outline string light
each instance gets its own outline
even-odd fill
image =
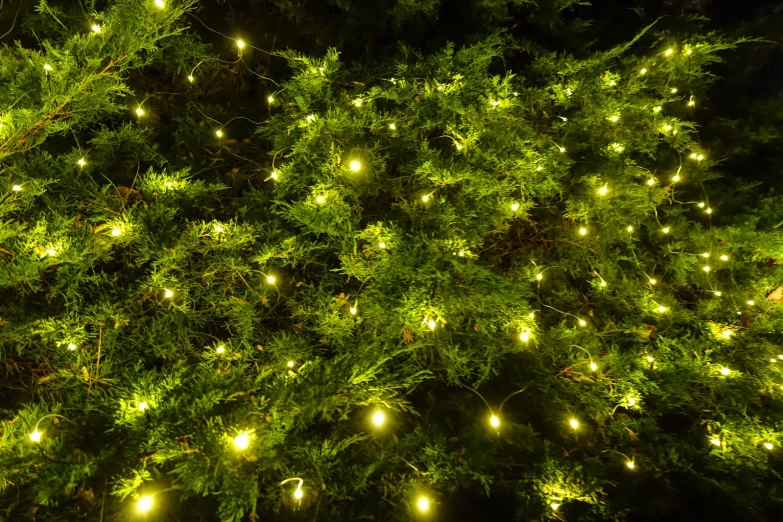
[[[244,41],[241,39],[237,39],[236,42],[238,49],[242,50],[245,46],[246,45]]]
[[[384,425],[386,421],[386,416],[384,412],[380,410],[376,410],[372,416],[372,422],[376,427],[380,427]]]
[[[429,197],[431,197],[427,194],[426,194],[421,197],[422,201],[426,203],[427,202],[429,201]]]
[[[359,107],[361,107],[362,103],[362,101],[361,99],[357,99],[352,102],[354,106]]]
[[[136,508],[138,512],[143,514],[148,512],[152,509],[153,505],[153,500],[151,496],[146,495],[141,497],[140,497],[136,505]]]
[[[639,71],[640,75],[645,75],[647,73],[647,69],[645,68],[643,68]]]
[[[135,109],[135,113],[140,117],[144,115],[144,111],[140,106]]]
[[[584,327],[587,325],[586,321],[583,319],[579,319],[578,322],[579,326]]]
[[[304,494],[300,483],[299,485],[295,490],[293,494],[294,499],[298,501],[302,499]]]
[[[535,277],[536,277],[537,280],[541,281],[543,278],[543,274],[541,273],[537,273]]]
[[[382,241],[378,244],[378,246],[379,248],[384,249],[386,248],[386,243]]]
[[[647,362],[652,363],[653,363],[655,359],[651,356],[649,354],[646,358]]]
[[[668,124],[663,127],[664,131],[671,131],[672,129],[672,125]]]
[[[710,443],[716,446],[721,446],[721,440],[718,438],[712,438],[711,440],[710,438]]]
[[[626,462],[626,466],[630,469],[634,469],[635,468],[635,464],[633,460],[629,460]]]
[[[12,187],[12,191],[17,192],[21,191],[22,189],[23,188],[19,185],[13,185]]]
[[[266,276],[266,280],[268,284],[274,285],[276,281],[276,277],[275,276],[270,274]]]
[[[41,438],[42,438],[42,432],[40,432],[36,427],[29,435],[30,440],[36,443],[40,442]]]
[[[420,512],[425,513],[429,510],[430,506],[430,500],[425,496],[420,496],[417,500],[417,504],[416,502],[417,507]]]
[[[287,367],[289,368],[293,368],[295,366],[295,362],[293,360],[289,360],[286,364]]]
[[[605,184],[604,186],[599,189],[598,193],[602,196],[606,195],[608,191],[608,184]]]
[[[671,56],[673,53],[674,51],[671,47],[664,52],[665,57],[666,56]]]
[[[710,208],[708,208],[704,211],[708,214],[710,214],[714,211]]]
[[[188,75],[187,78],[190,83],[193,83],[195,79],[194,78],[192,75]]]
[[[589,367],[591,370],[592,371],[597,371],[598,367],[598,366],[595,362],[591,362],[589,365]]]
[[[662,108],[662,106],[657,106],[653,107],[653,113],[657,113],[661,112]]]
[[[360,161],[356,160],[352,160],[349,165],[350,170],[356,173],[360,171],[362,166],[361,165]]]
[[[244,450],[248,448],[250,440],[249,434],[245,433],[239,433],[233,440],[233,444],[236,449],[240,450]]]
[[[675,86],[673,89],[672,87],[670,93],[674,94],[678,92],[678,90]]]
[[[689,48],[685,50],[685,54],[687,55],[691,55],[692,54],[692,50]]]
[[[579,428],[580,423],[579,422],[576,418],[573,417],[569,419],[569,424],[571,428],[575,430]]]
[[[358,311],[356,307],[355,306],[351,306],[353,307],[350,307],[349,311],[351,315],[356,315],[357,311]]]
[[[91,30],[96,34],[101,32],[101,28],[99,25],[95,24],[94,23],[91,27]]]
[[[667,227],[662,228],[662,232],[665,234],[668,234],[670,231],[670,227],[667,226]]]
[[[222,130],[223,129],[217,129],[215,132],[215,136],[219,138],[222,138],[224,134]]]
[[[765,442],[763,445],[765,449],[769,450],[770,452],[774,447],[774,445],[770,442]]]
[[[155,0],[154,5],[155,3],[155,6],[161,9],[165,7],[165,4],[163,0]]]
[[[723,261],[728,261],[728,256],[724,254],[725,255],[721,255],[720,258]]]
[[[711,268],[710,266],[706,266],[702,267],[702,270],[706,272],[708,272],[712,269]]]
[[[695,106],[696,103],[694,99],[691,98],[688,102],[687,104],[690,108],[691,107]]]
[[[225,346],[221,344],[216,349],[216,353],[221,354],[225,353]]]
[[[171,298],[174,296],[174,292],[173,291],[169,289],[165,289],[164,292],[164,297],[167,298]]]
[[[316,117],[314,114],[311,114],[306,117],[306,121],[311,122],[315,121]]]
[[[277,180],[279,177],[279,173],[275,170],[274,169],[270,176],[273,180]]]
[[[707,252],[700,254],[701,256],[705,258],[709,258],[710,257],[710,253],[705,253]]]
[[[613,115],[608,119],[614,123],[618,122],[619,120],[619,116],[617,115]]]
[[[121,235],[122,234],[122,230],[119,228],[113,228],[111,232],[111,235],[115,237],[117,237]]]
[[[653,285],[657,284],[657,280],[653,278],[651,278],[650,280],[649,278],[649,282],[652,286]]]
[[[435,329],[437,325],[436,321],[432,320],[428,320],[427,323],[428,327],[432,330],[436,330]]]
[[[667,311],[667,307],[662,305],[660,305],[657,307],[657,311],[660,313],[663,313]]]
[[[490,418],[490,423],[493,428],[498,428],[500,425],[500,420],[497,416],[493,414]]]
[[[755,305],[755,301],[751,300],[748,300],[747,303],[749,306],[753,306]]]
[[[649,178],[647,182],[647,185],[651,186],[655,185],[655,179],[653,178]]]
[[[525,331],[521,332],[519,336],[521,341],[525,343],[528,343],[530,338],[529,331],[528,329],[527,331]]]
[[[728,330],[724,330],[721,334],[724,339],[728,339],[732,334],[732,331]]]
[[[634,227],[631,225],[630,225],[626,228],[627,232],[632,233],[634,231]]]
[[[557,511],[560,506],[560,504],[558,503],[552,502],[554,503],[550,503],[550,506],[553,510]]]
[[[721,375],[726,376],[728,376],[731,372],[731,370],[729,368],[725,367],[721,367],[720,371]]]
[[[275,100],[274,96],[270,95],[267,98],[268,103],[271,104],[275,101]]]
[[[463,145],[462,145],[458,143],[456,143],[455,146],[458,151],[461,151],[463,149]]]
[[[316,197],[316,202],[319,204],[323,204],[325,200],[325,197],[320,195]]]
[[[565,153],[566,151],[567,150],[563,147],[559,147],[559,152],[561,153]]]
[[[584,227],[580,227],[579,232],[579,234],[583,236],[587,234],[587,229]]]
[[[722,292],[720,291],[716,291],[713,293],[717,296],[721,296],[722,294]]]
[[[675,182],[679,182],[681,180],[681,176],[680,178],[679,174],[675,174],[672,178],[672,181]]]
[[[633,407],[634,406],[636,402],[635,398],[631,397],[628,397],[627,400],[628,405],[631,407]]]
[[[57,251],[51,248],[46,249],[47,256],[53,257],[57,255]]]
[[[519,209],[519,204],[517,203],[513,203],[511,206],[511,210],[515,212]]]
[[[44,64],[44,69],[47,73],[52,70],[52,67],[48,64]]]
[[[139,402],[137,407],[139,411],[144,411],[148,408],[148,404],[146,401],[143,401]]]
[[[83,167],[86,165],[86,161],[85,158],[79,158],[81,159],[77,160],[77,164],[81,167]]]

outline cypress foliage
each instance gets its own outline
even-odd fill
[[[776,85],[762,78],[747,96],[744,69],[774,65],[775,18],[718,31],[691,5],[648,6],[610,32],[624,8],[593,7],[569,0],[442,2],[432,0],[336,1],[303,3],[118,0],[83,2],[41,0],[3,7],[0,58],[0,502],[0,520],[192,520],[236,522],[262,520],[773,520],[781,516],[783,433],[783,270],[783,200],[777,192],[783,109]]]

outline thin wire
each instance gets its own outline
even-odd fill
[[[240,60],[249,72],[261,78],[269,81],[273,83],[277,86],[279,87],[279,84],[270,78],[264,76],[258,73],[257,73],[251,69],[249,67],[244,60],[241,59],[241,56]]]
[[[187,14],[195,18],[208,30],[224,37],[225,38],[236,42],[237,39],[228,36],[216,30],[211,28],[205,24],[202,20],[192,13],[188,12]],[[254,46],[249,44],[245,43],[246,46],[260,51],[273,56],[279,56],[277,53],[271,52]]]
[[[197,105],[194,104],[193,106],[195,107],[198,112],[199,112],[206,118],[213,121],[222,127],[222,126],[221,122],[215,119],[210,117],[205,114],[199,109]]]

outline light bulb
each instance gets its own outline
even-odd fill
[[[657,307],[657,311],[660,313],[666,312],[667,311],[667,307],[663,306],[664,305],[660,305]]]
[[[657,284],[657,280],[653,278],[651,278],[650,280],[649,278],[649,282],[652,286],[653,285]]]
[[[381,410],[376,410],[373,415],[372,418],[372,422],[376,427],[380,427],[384,425],[386,421],[386,417],[385,413]]]
[[[308,122],[312,122],[315,121],[316,117],[314,114],[311,114],[307,116],[306,119]]]
[[[267,100],[269,104],[272,104],[275,100],[274,96],[271,95],[267,97]]]
[[[52,257],[57,255],[57,251],[53,249],[49,248],[50,249],[46,249],[47,256],[48,255]]]
[[[135,109],[135,112],[139,117],[144,115],[144,111],[140,106]]]
[[[30,440],[34,442],[40,442],[40,441],[42,437],[42,432],[40,432],[36,427],[29,435]]]
[[[710,443],[716,446],[721,446],[721,440],[718,438],[712,438],[711,440],[710,438]]]
[[[664,234],[668,234],[670,231],[670,227],[667,226],[662,229],[662,231]]]
[[[711,268],[710,266],[706,266],[702,267],[702,270],[706,272],[708,272],[712,269]]]
[[[536,169],[536,171],[540,171],[539,172],[543,170],[543,167],[539,166]]]
[[[153,500],[151,496],[147,495],[140,497],[136,504],[136,508],[139,513],[146,513],[150,511],[153,506]]]
[[[670,131],[672,130],[672,126],[668,124],[663,127],[663,129],[666,131]]]
[[[619,120],[619,116],[618,115],[614,115],[610,117],[610,120],[615,123]]]
[[[714,211],[710,208],[708,208],[704,211],[708,214],[710,214]]]
[[[427,324],[430,329],[433,330],[435,329],[437,325],[436,321],[432,320],[428,320]]]
[[[765,442],[763,445],[765,449],[770,450],[772,450],[774,446],[773,445],[771,442]]]
[[[608,190],[608,184],[605,184],[604,186],[599,189],[598,193],[602,196],[607,194]]]
[[[728,259],[729,259],[727,255],[721,255],[720,258],[722,261],[728,261]]]
[[[417,507],[420,512],[425,513],[429,510],[430,506],[430,502],[428,498],[425,496],[420,496],[417,500]]]
[[[630,396],[627,400],[628,405],[632,407],[634,406],[636,402],[635,398],[631,397]]]
[[[647,73],[647,69],[645,68],[643,68],[639,71],[640,75],[645,75]]]
[[[581,319],[579,319],[578,322],[579,325],[583,327],[587,324],[585,320]]]
[[[279,177],[279,173],[275,170],[271,173],[270,177],[275,180],[277,180]]]
[[[566,151],[567,150],[563,147],[559,147],[559,152],[561,153],[565,153]]]
[[[629,232],[630,233],[634,231],[634,229],[632,225],[630,225],[626,228],[627,232]]]
[[[155,0],[154,2],[155,6],[161,9],[165,7],[165,5],[164,0]]]
[[[710,257],[710,253],[706,252],[701,254],[700,255],[705,258],[709,258]]]
[[[111,232],[111,235],[115,237],[117,237],[121,235],[122,234],[122,230],[119,228],[113,228]]]
[[[522,331],[519,336],[521,341],[525,343],[529,342],[529,331]]]
[[[148,404],[146,401],[143,401],[139,402],[137,407],[139,411],[144,411],[148,408]]]
[[[722,294],[722,292],[720,291],[716,291],[715,290],[714,295],[719,296],[723,295]]]
[[[426,194],[421,197],[422,201],[426,203],[427,202],[429,201],[429,195]]]
[[[647,362],[652,363],[654,362],[654,357],[648,355],[646,358]]]
[[[294,361],[290,360],[286,364],[288,368],[293,368],[295,365]]]
[[[589,367],[591,370],[592,371],[597,371],[598,367],[598,366],[595,362],[591,362],[589,366]]]
[[[456,143],[455,146],[457,150],[461,150],[463,149],[463,145],[462,145],[458,143]]]
[[[359,172],[361,169],[361,163],[357,160],[352,160],[349,165],[350,170],[354,172]]]
[[[225,346],[221,344],[216,349],[216,353],[221,354],[225,353]]]
[[[662,108],[661,106],[657,106],[653,107],[653,113],[657,113],[661,112]]]
[[[511,206],[512,211],[516,212],[519,208],[519,204],[517,203],[513,203]]]
[[[550,507],[554,510],[559,510],[557,509],[561,506],[560,505],[559,503],[553,503],[555,502],[551,503],[550,502]]]
[[[695,106],[696,101],[692,99],[690,100],[689,100],[687,105],[691,107]]]
[[[299,500],[301,500],[303,497],[303,491],[301,488],[301,486],[297,487],[293,494],[294,499]]]
[[[379,248],[384,249],[386,248],[386,243],[382,241],[378,243],[378,246]]]
[[[187,78],[190,83],[193,83],[195,79],[194,78],[192,75],[188,75]]]
[[[165,289],[164,292],[164,297],[167,298],[171,298],[174,296],[174,292],[173,291],[169,289]]]
[[[316,197],[316,202],[319,204],[323,204],[325,200],[325,197],[320,195]]]
[[[703,202],[699,202],[698,205],[700,208],[704,208],[705,207],[705,203]]]
[[[353,101],[353,105],[357,107],[361,107],[362,103],[362,101],[361,99],[357,99]]]
[[[245,43],[242,39],[238,39],[237,38],[236,43],[237,46],[240,50],[244,48],[246,44]]]
[[[681,180],[680,176],[677,174],[673,176],[672,179],[673,182],[677,182]]]
[[[45,71],[48,72],[52,70],[52,68],[49,64],[45,64],[44,67]]]
[[[81,167],[85,166],[86,165],[86,161],[85,158],[79,158],[81,159],[77,160],[77,164]]]
[[[587,234],[587,229],[585,227],[581,227],[579,230],[579,234],[583,236]]]
[[[605,280],[601,279],[600,284],[601,287],[605,287],[607,286],[607,282]]]
[[[167,181],[166,183],[165,181],[165,187],[169,189],[173,187],[173,183],[171,181]]]
[[[755,304],[756,303],[752,300],[748,300],[747,303],[750,306],[754,306]]]
[[[702,161],[704,159],[704,155],[700,154],[695,158],[699,161]]]
[[[74,343],[68,343],[67,348],[72,351],[73,351],[77,349],[77,345]]]
[[[273,275],[267,275],[266,278],[267,283],[274,285],[276,281],[276,277]]]
[[[692,50],[690,49],[686,49],[685,52],[686,55],[690,55],[692,54]]]
[[[571,428],[575,430],[578,429],[580,424],[578,420],[577,419],[572,417],[572,418],[569,419],[569,424]]]
[[[533,319],[535,316],[535,312],[530,312],[528,315],[529,318]]]
[[[671,56],[673,53],[674,51],[671,47],[664,52],[665,57],[666,56]]]
[[[394,123],[390,123],[389,125],[389,129],[392,130],[396,130],[396,124]]]
[[[731,372],[731,370],[729,368],[725,367],[721,367],[720,371],[721,375],[726,376],[728,376]]]
[[[678,92],[678,90],[675,86],[673,89],[672,87],[670,93],[674,94]]]
[[[357,311],[358,311],[356,307],[350,307],[349,311],[351,315],[356,315]]]
[[[634,461],[630,460],[626,462],[626,466],[630,469],[634,469],[635,468],[635,464]]]
[[[237,450],[244,450],[248,448],[250,440],[250,436],[245,433],[239,433],[233,440],[233,444]]]
[[[655,184],[655,179],[653,178],[649,178],[647,182],[647,185],[652,186]]]
[[[217,129],[215,132],[215,136],[219,138],[222,138],[224,133],[223,132],[221,129]]]
[[[541,281],[543,278],[543,274],[541,273],[537,273],[535,277],[536,277],[537,280]]]
[[[91,26],[91,30],[96,33],[100,33],[101,32],[101,28],[99,25],[95,24],[94,24]]]
[[[500,426],[500,420],[497,416],[493,415],[491,415],[490,419],[490,423],[492,427],[497,428]]]
[[[728,339],[732,334],[733,333],[729,330],[724,330],[721,334],[723,338]]]
[[[19,185],[13,185],[12,187],[12,191],[17,192],[21,191],[22,189],[23,188]]]

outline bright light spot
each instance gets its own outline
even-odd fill
[[[376,410],[372,417],[372,422],[376,427],[380,427],[385,424],[386,420],[386,416],[384,412],[381,410]]]
[[[79,158],[81,159],[77,160],[77,164],[81,167],[85,166],[86,164],[86,160],[83,158]]]
[[[699,161],[702,161],[704,159],[704,155],[700,154],[695,158]]]
[[[40,441],[42,437],[42,433],[36,428],[29,435],[30,440],[34,442],[40,442]]]
[[[751,300],[748,300],[747,303],[749,306],[753,306],[755,305],[755,301]]]
[[[670,131],[672,130],[672,126],[668,124],[663,127],[664,131]]]
[[[223,132],[221,129],[217,129],[215,132],[216,137],[221,138],[222,138],[224,133]]]
[[[721,375],[726,376],[728,376],[731,372],[731,370],[729,368],[725,367],[721,367],[720,371]]]
[[[587,234],[587,229],[585,227],[581,227],[579,230],[579,234],[583,236]]]
[[[667,307],[663,306],[664,305],[660,305],[657,307],[657,311],[660,313],[666,312],[667,311]]]
[[[144,111],[140,106],[135,109],[135,113],[139,116],[143,116],[144,115]]]
[[[765,442],[763,445],[765,449],[770,450],[772,450],[774,446],[773,445],[773,444],[769,442]]]
[[[307,116],[306,119],[308,122],[312,122],[315,121],[316,117],[314,114],[311,114]]]
[[[543,275],[542,273],[538,273],[537,275],[536,273],[536,279],[540,281],[541,280],[543,279]]]
[[[356,315],[357,311],[358,311],[356,307],[350,307],[349,311],[352,315]]]
[[[432,320],[429,320],[427,323],[428,327],[432,330],[434,330],[435,329],[437,325],[436,321]]]
[[[13,185],[12,187],[12,191],[17,192],[21,191],[22,189],[23,188],[19,185]]]
[[[535,169],[540,172],[541,171],[543,170],[543,167],[539,166]]]
[[[273,275],[267,275],[266,278],[267,283],[274,285],[276,281],[276,277]]]
[[[554,510],[558,510],[560,504],[556,503],[552,502],[554,503],[550,503],[550,507]]]
[[[711,440],[710,438],[710,443],[716,446],[721,446],[721,440],[718,438],[712,438]]]
[[[733,333],[729,330],[724,330],[721,334],[723,338],[728,339],[732,334]]]
[[[511,206],[512,211],[516,212],[519,208],[519,204],[517,203],[513,203]]]
[[[676,88],[672,88],[670,92],[673,94],[677,93],[678,91],[679,90],[675,87]]]
[[[113,228],[111,232],[111,235],[115,237],[117,237],[121,235],[122,234],[122,230],[119,228]]]
[[[225,346],[223,345],[219,345],[216,349],[216,353],[221,354],[225,353]]]
[[[634,469],[635,468],[635,464],[634,461],[630,460],[626,462],[626,466],[630,469]]]
[[[299,500],[301,500],[303,497],[303,490],[301,489],[301,485],[300,487],[297,487],[293,494],[294,499]]]
[[[654,357],[648,355],[646,358],[647,362],[651,363],[654,362]]]
[[[567,150],[563,147],[559,147],[559,152],[561,153],[565,153],[566,151]]]
[[[713,293],[717,296],[721,296],[722,294],[722,292],[720,291],[716,291]]]
[[[569,423],[570,427],[575,430],[578,429],[580,424],[578,420],[577,419],[572,417],[571,419],[570,417]]]
[[[649,178],[647,182],[647,185],[652,186],[655,184],[655,179],[653,178]]]
[[[430,507],[430,502],[428,498],[424,496],[420,496],[417,500],[417,507],[419,511],[423,512],[423,513],[428,511]]]
[[[242,50],[245,46],[246,45],[244,41],[240,39],[237,39],[236,42],[238,49]]]
[[[620,120],[618,115],[614,115],[610,117],[610,120],[615,123]]]
[[[690,100],[689,101],[687,105],[691,107],[695,106],[696,101],[692,99]]]
[[[144,401],[140,401],[138,405],[138,410],[141,411],[145,411],[148,407],[148,403]]]
[[[721,255],[720,258],[722,261],[728,261],[728,259],[729,259],[727,255]]]
[[[670,227],[664,227],[662,230],[662,231],[664,234],[668,234],[670,231]]]
[[[195,79],[194,78],[192,75],[188,75],[187,78],[190,83],[193,83]]]
[[[357,160],[352,160],[349,165],[350,170],[354,172],[359,172],[361,169],[361,163]]]
[[[706,272],[708,272],[712,269],[711,268],[710,266],[706,266],[702,267],[702,270]]]
[[[635,398],[631,397],[630,396],[627,400],[629,406],[633,407],[634,406],[636,402]]]
[[[664,52],[665,56],[671,56],[673,54],[674,50],[670,48]]]
[[[685,52],[686,55],[688,55],[692,54],[692,50],[690,49],[686,49]]]
[[[429,201],[429,195],[426,194],[421,197],[422,201],[426,203],[427,202]]]
[[[77,349],[77,345],[74,343],[68,343],[67,348],[72,351],[73,351]]]
[[[151,496],[142,496],[137,503],[136,508],[139,513],[146,513],[150,511],[153,506],[153,500]]]
[[[275,100],[274,96],[271,95],[267,97],[267,100],[269,104],[272,104]]]
[[[233,443],[236,449],[243,450],[248,448],[250,440],[250,436],[245,433],[240,433],[233,439]]]
[[[45,64],[44,67],[45,71],[49,72],[50,70],[51,72],[52,68],[49,64]]]
[[[275,170],[271,173],[270,177],[275,180],[277,180],[279,177],[279,173]]]
[[[639,71],[640,75],[645,75],[647,73],[647,69],[645,68],[643,68]]]
[[[294,361],[291,360],[287,362],[287,367],[289,368],[293,368],[295,364]]]
[[[165,289],[164,292],[164,297],[167,298],[171,298],[174,296],[174,292],[173,291],[169,289]]]
[[[353,101],[353,105],[357,107],[361,107],[362,103],[362,100],[360,99],[358,99]]]
[[[585,320],[583,319],[579,319],[578,323],[581,327],[585,327],[587,324]]]
[[[316,202],[319,204],[323,204],[325,200],[325,197],[320,195],[316,197]]]
[[[705,258],[709,258],[710,257],[710,253],[705,253],[707,252],[700,254],[701,256]]]
[[[649,282],[652,286],[653,285],[657,284],[657,280],[653,278],[651,278],[650,280],[649,278]]]
[[[52,256],[52,257],[57,255],[57,251],[53,249],[49,248],[50,249],[46,249],[46,251],[47,255]]]
[[[599,192],[598,190],[600,196],[606,195],[608,191],[608,184],[605,184],[604,186],[599,189]]]
[[[95,24],[94,24],[91,26],[91,30],[96,33],[100,33],[101,32],[101,28],[99,25]]]
[[[626,228],[627,232],[632,233],[634,230],[633,226],[631,225],[630,225]]]
[[[677,182],[681,180],[680,176],[677,174],[678,175],[674,175],[672,179],[673,182]]]
[[[384,249],[386,248],[386,246],[385,242],[382,241],[378,244],[379,248]]]
[[[591,362],[589,366],[592,372],[593,371],[597,371],[598,367],[597,363]]]
[[[700,202],[699,204],[698,202],[698,206],[701,208],[704,208],[705,207],[705,203],[704,202]]]
[[[711,208],[708,208],[704,211],[708,214],[711,214],[713,212]]]
[[[653,112],[656,113],[657,113],[661,112],[662,108],[662,106],[656,106],[653,108]]]
[[[500,420],[497,416],[493,415],[490,418],[490,423],[492,427],[497,428],[500,426]]]
[[[461,150],[463,149],[463,145],[462,145],[458,143],[456,143],[455,146],[457,150]]]
[[[523,331],[525,332],[521,332],[519,336],[521,341],[525,343],[529,342],[530,334],[529,336],[529,331]]]
[[[607,286],[607,282],[605,280],[601,279],[600,284],[600,286],[605,287]]]
[[[396,130],[396,124],[394,123],[390,123],[389,125],[389,129],[392,130]]]

